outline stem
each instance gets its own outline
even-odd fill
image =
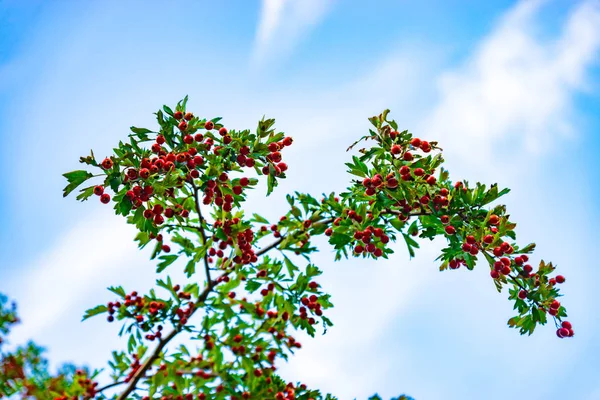
[[[191,184],[193,188],[193,194],[195,203],[195,207],[199,217],[199,224],[198,230],[200,231],[203,241],[203,245],[206,245],[207,241],[206,233],[204,229],[204,224],[205,220],[202,214],[199,199],[198,193],[199,189],[195,184],[192,179]],[[207,279],[208,285],[210,287],[212,282],[210,273],[210,269],[208,261],[208,252],[205,252],[204,257],[204,261],[205,271]]]
[[[181,326],[175,328],[164,337],[160,339],[159,343],[150,356],[139,369],[135,373],[125,389],[117,398],[117,400],[125,400],[130,393],[135,390],[138,382],[142,379],[146,372],[152,365],[153,362],[158,359],[162,350],[181,330]],[[205,301],[217,283],[216,281],[209,281],[208,285],[199,296],[195,306],[191,313],[190,317],[199,309],[199,305]],[[229,273],[227,272],[222,275],[223,277]]]

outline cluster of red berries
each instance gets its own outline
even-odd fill
[[[300,342],[296,341],[296,340],[293,336],[289,336],[285,334],[285,333],[281,331],[277,331],[276,327],[271,326],[268,330],[269,333],[273,334],[275,339],[278,341],[280,341],[284,339],[287,339],[286,343],[289,348],[301,348],[302,346]],[[270,362],[273,363],[274,358],[276,354],[275,352],[275,354],[272,358],[268,357]]]
[[[303,391],[304,391],[308,388],[305,384],[301,384],[298,388],[295,388],[294,384],[290,382],[286,385],[286,386],[285,390],[280,392],[276,392],[275,399],[278,400],[292,400],[296,399],[296,390]],[[314,400],[314,398],[309,398],[306,400]]]
[[[133,354],[133,361],[130,365],[131,370],[130,371],[124,380],[126,383],[130,381],[134,376],[141,366],[139,359],[137,355],[138,354]]]
[[[217,181],[213,180],[212,179],[206,182],[206,187],[204,190],[203,204],[208,205],[214,202],[217,206],[222,208],[226,212],[232,211],[234,198],[232,194],[228,193],[223,196],[221,188],[228,188],[229,177],[227,173],[223,171],[219,176]],[[239,179],[239,184],[233,185],[231,189],[235,195],[241,195],[243,192],[243,188],[248,186],[250,182],[249,178],[243,177]]]
[[[94,194],[100,197],[100,199],[101,203],[106,204],[110,203],[111,196],[107,193],[104,192],[104,187],[100,185],[96,185],[93,190]]]
[[[170,207],[165,208],[160,204],[156,203],[152,208],[145,209],[143,214],[144,218],[148,219],[153,221],[155,225],[160,225],[165,222],[165,217],[169,219],[175,216],[179,216],[183,218],[189,217],[189,211],[183,208],[182,204],[177,204],[174,209]]]
[[[251,247],[254,240],[254,233],[251,228],[247,228],[243,232],[239,232],[235,235],[236,239],[237,247],[241,250],[241,254],[234,257],[233,262],[237,264],[249,264],[258,260],[253,248]],[[232,227],[240,223],[240,219],[236,217],[230,220],[218,221],[214,223],[214,227],[222,227],[223,231],[227,236],[227,240],[221,240],[219,243],[219,238],[213,235],[213,240],[215,244],[218,244],[218,249],[211,248],[207,251],[210,257],[216,256],[223,259],[224,253],[228,246],[234,247],[234,240],[232,236],[233,232]]]
[[[81,370],[77,370],[74,374],[78,377],[77,382],[86,392],[84,396],[87,398],[93,398],[97,395],[97,390],[98,382],[94,382],[90,379],[85,377],[85,373]]]
[[[282,158],[281,151],[284,147],[289,146],[293,143],[293,139],[290,137],[285,137],[282,141],[278,142],[273,142],[268,145],[268,150],[271,152],[266,157],[270,164],[265,165],[262,169],[262,173],[267,176],[270,172],[270,166],[273,166],[275,177],[286,171],[288,168],[287,164],[282,162]]]
[[[292,400],[296,399],[296,391],[294,386],[291,382],[286,385],[286,387],[285,391],[281,391],[276,393],[275,395],[275,399],[278,400]],[[306,390],[306,388],[307,388],[305,384],[301,384],[299,388],[302,391]],[[306,400],[314,400],[313,398],[309,398]]]
[[[568,321],[563,321],[561,324],[561,328],[557,329],[557,336],[560,338],[570,337],[574,336],[574,332],[572,328],[572,324]]]
[[[368,226],[362,231],[356,231],[353,236],[355,240],[360,241],[365,245],[359,244],[355,246],[354,251],[356,254],[360,254],[364,252],[370,253],[377,257],[381,257],[383,254],[383,250],[375,245],[377,244],[371,240],[373,240],[373,237],[380,239],[377,241],[384,246],[388,243],[390,239],[385,233],[382,228],[376,228],[372,226]]]
[[[141,297],[138,297],[137,291],[134,291],[130,294],[126,295],[124,304],[118,301],[116,302],[110,302],[107,304],[109,316],[107,318],[108,322],[113,322],[114,318],[113,314],[116,312],[115,308],[120,309],[122,306],[127,307],[133,307],[133,314],[137,322],[139,323],[143,322],[143,316],[140,312],[143,308],[145,304],[145,300]]]
[[[299,309],[301,319],[307,320],[310,325],[314,325],[316,322],[313,317],[308,317],[307,310],[308,309],[312,310],[318,317],[323,315],[322,307],[320,303],[318,303],[318,296],[313,294],[308,297],[304,297],[300,300],[303,305]]]
[[[364,178],[362,184],[366,188],[365,193],[368,197],[376,194],[377,190],[381,190],[385,187],[392,189],[398,187],[398,181],[393,173],[389,173],[384,181],[383,177],[379,174],[375,174],[372,178]]]

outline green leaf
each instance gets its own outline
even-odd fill
[[[139,135],[143,135],[149,133],[153,133],[153,131],[146,128],[139,128],[131,125],[130,130],[133,132]]]
[[[87,180],[94,176],[90,172],[82,170],[75,170],[62,175],[67,179],[69,184],[64,188],[63,197],[65,197],[80,185]]]
[[[164,111],[169,115],[173,117],[174,113],[173,114],[172,108],[171,110],[168,106],[164,105],[163,108]]]
[[[160,260],[162,260],[161,262],[157,264],[157,273],[161,272],[170,265],[177,260],[178,256],[179,255],[164,255],[159,257]]]
[[[284,261],[289,274],[292,278],[295,276],[294,272],[299,270],[299,268],[293,264],[291,260],[286,256],[284,256]]]
[[[83,317],[82,321],[83,321],[91,317],[108,311],[108,309],[106,305],[100,305],[90,309],[88,309]]]
[[[415,252],[414,252],[413,248],[419,248],[419,244],[407,234],[406,233],[402,233],[408,248],[409,253],[411,258],[415,256]]]
[[[252,221],[260,223],[268,224],[269,222],[268,220],[261,216],[255,213],[254,212]]]

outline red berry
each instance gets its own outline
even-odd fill
[[[471,235],[468,235],[466,238],[466,242],[470,244],[474,244],[476,241],[475,237]]]
[[[428,184],[433,185],[436,183],[436,178],[432,175],[433,176],[429,176],[426,181]]]
[[[194,117],[192,113],[191,112],[187,112],[184,116],[184,119],[188,121],[190,121]]]
[[[205,129],[210,131],[211,130],[214,128],[214,123],[211,121],[207,121],[205,124]]]
[[[445,231],[448,235],[452,235],[456,233],[456,229],[451,225],[449,225],[445,227]]]
[[[411,161],[413,160],[413,156],[410,152],[406,152],[403,156],[403,159],[406,161]]]
[[[565,282],[565,277],[561,275],[557,275],[555,279],[557,283],[561,284]]]
[[[427,153],[431,151],[431,145],[426,141],[422,141],[420,146],[421,150]]]
[[[412,141],[410,142],[413,147],[418,148],[421,146],[421,140],[418,138],[414,138],[410,140]]]
[[[406,175],[410,174],[410,168],[407,166],[402,166],[399,171],[401,175]]]
[[[170,246],[166,245],[162,245],[162,251],[167,252],[165,253],[169,253],[171,249],[170,250]]]
[[[521,290],[518,295],[518,297],[522,300],[526,299],[527,297],[527,292],[525,290]]]
[[[500,275],[498,271],[494,270],[493,269],[490,273],[491,277],[494,279],[498,279]]]
[[[330,228],[327,228],[325,231],[325,235],[327,236],[331,236],[333,232],[334,231]]]
[[[194,141],[194,137],[191,135],[185,135],[183,141],[187,144],[192,144]]]
[[[285,137],[282,142],[284,146],[290,146],[293,142],[293,138],[289,137]]]
[[[100,196],[104,193],[104,189],[103,186],[97,185],[99,186],[95,186],[93,191],[95,195]]]
[[[180,120],[182,117],[183,119],[183,112],[181,111],[175,111],[173,115],[175,119]]]
[[[401,146],[397,145],[393,145],[391,148],[391,153],[395,155],[396,155],[400,154],[402,150]]]
[[[563,321],[561,325],[563,329],[564,328],[570,330],[572,329],[572,326],[570,322],[568,321]]]
[[[188,125],[186,121],[184,120],[183,120],[178,124],[178,128],[182,131],[186,130]]]
[[[109,194],[105,193],[100,196],[100,200],[103,204],[107,204],[109,203],[111,198]]]
[[[101,164],[104,169],[108,169],[112,168],[113,164],[113,162],[110,158],[106,157],[102,162],[102,164]]]
[[[158,135],[156,139],[156,143],[160,145],[164,144],[165,142],[165,137],[162,135]]]
[[[497,215],[491,215],[489,219],[489,224],[492,225],[498,225],[500,219],[499,218]]]
[[[565,328],[561,328],[557,330],[557,335],[562,338],[570,336],[569,335],[569,330]]]
[[[420,168],[416,168],[414,171],[414,175],[417,176],[423,176],[425,171],[423,170],[425,169]]]

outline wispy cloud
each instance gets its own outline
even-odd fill
[[[537,18],[537,11],[544,3],[537,1],[523,1],[505,15],[488,37],[484,38],[471,56],[460,67],[446,72],[439,79],[440,101],[422,126],[421,133],[444,140],[446,150],[480,165],[508,156],[513,160],[526,155],[537,155],[553,147],[559,139],[574,136],[575,117],[572,100],[577,92],[586,88],[586,76],[593,63],[598,60],[600,45],[600,3],[589,1],[576,6],[568,16],[558,37],[545,38],[535,37],[541,22]],[[511,150],[508,154],[500,154],[496,149],[510,142]]]
[[[255,47],[252,60],[252,65],[255,69],[263,66],[266,62],[275,58],[280,59],[288,55],[303,37],[307,35],[314,26],[321,22],[332,5],[333,0],[262,0],[262,6],[255,39]]]

